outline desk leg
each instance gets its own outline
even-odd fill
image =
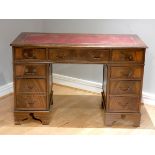
[[[14,112],[14,121],[15,125],[21,125],[21,122],[28,119],[29,117],[29,113],[21,112]]]
[[[105,109],[105,105],[106,107],[105,102],[105,96],[104,92],[105,91],[101,92],[102,99],[101,100],[101,105],[102,109]]]
[[[48,125],[49,123],[49,112],[35,112],[34,114],[33,112],[34,119],[40,120],[41,121],[43,125]]]
[[[15,125],[21,125],[21,123],[25,120],[29,119],[31,117],[36,120],[37,120],[41,121],[43,125],[48,125],[49,123],[49,119],[50,121],[49,117],[50,113],[49,111],[45,111],[35,112],[34,111],[30,112],[18,111],[20,112],[14,112],[14,115]]]
[[[140,126],[140,122],[141,114],[139,113],[109,113],[105,112],[104,119],[104,124],[107,126],[111,126],[116,122],[122,120],[127,121],[131,121],[133,126],[135,127],[139,127]]]
[[[53,77],[52,72],[53,74],[52,64],[50,64],[50,84],[49,82],[50,88],[50,104],[53,105]]]
[[[107,79],[108,81],[107,76],[107,65],[103,65],[103,77],[102,88],[103,92],[101,92],[102,99],[101,106],[103,109],[106,109],[106,101],[107,95],[106,97],[107,93],[106,95],[107,91]]]

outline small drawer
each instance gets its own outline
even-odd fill
[[[143,66],[138,66],[130,67],[132,66],[121,67],[113,66],[112,68],[111,66],[110,73],[110,78],[119,79],[141,79],[143,76]]]
[[[20,60],[24,59],[25,60],[32,60],[30,59],[35,60],[42,60],[46,59],[46,49],[42,48],[15,48],[15,54],[14,56],[16,60]]]
[[[139,112],[139,109],[140,101],[139,97],[133,97],[129,96],[131,97],[125,96],[119,96],[117,97],[111,96],[109,99],[108,111],[111,112]]]
[[[83,61],[87,61],[91,63],[92,62],[96,62],[97,64],[97,62],[101,63],[104,62],[102,63],[109,61],[110,54],[108,48],[107,50],[105,49],[89,49],[91,50],[79,51],[78,56],[79,54],[79,59]]]
[[[116,50],[112,50],[112,58],[111,58],[113,62],[132,63],[144,63],[144,54],[145,54],[143,50],[133,49],[127,49],[129,50],[125,49],[120,49]]]
[[[49,59],[55,62],[67,62],[67,63],[71,62],[75,62],[79,61],[85,63],[91,63],[95,62],[98,63],[107,62],[109,59],[109,54],[110,56],[109,50],[103,49],[73,49],[49,49]]]
[[[135,94],[139,95],[141,88],[141,81],[132,81],[124,80],[126,81],[111,80],[110,83],[110,94],[113,95],[118,95],[131,94]]]
[[[66,62],[67,60],[67,63],[72,62],[76,60],[78,60],[77,53],[77,51],[73,49],[61,49],[57,48],[59,49],[49,49],[49,59],[55,62]]]
[[[22,92],[26,93],[31,92],[46,92],[46,87],[47,89],[46,84],[46,79],[16,79],[16,92]]]
[[[33,64],[34,65],[30,64],[16,64],[15,67],[15,76],[17,77],[21,77],[34,76],[38,76],[36,77],[41,76],[45,76],[46,74],[46,65],[42,64],[37,65]]]
[[[21,95],[17,94],[16,96],[16,100],[15,109],[20,110],[46,110],[47,108],[47,96],[45,95],[37,95],[33,94],[29,95],[27,94]]]

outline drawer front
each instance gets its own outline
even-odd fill
[[[140,92],[141,88],[141,81],[119,81],[117,80],[115,81],[116,80],[110,82],[110,94],[113,95],[117,95],[132,94],[137,94],[137,96]]]
[[[16,60],[23,60],[21,59],[28,60],[45,60],[46,58],[46,49],[42,48],[15,48],[15,56],[14,56]]]
[[[24,94],[26,95],[16,95],[16,102],[15,109],[20,110],[46,110],[47,108],[47,96],[45,95],[28,95]]]
[[[113,50],[112,53],[112,61],[116,62],[129,63],[144,63],[144,51],[142,50],[137,50],[139,49],[135,50],[137,49],[133,50],[132,49],[130,50],[123,50],[119,49],[117,50]]]
[[[143,66],[139,66],[129,67],[131,66],[127,67],[129,66],[123,67],[118,67],[116,66],[114,67],[115,66],[111,67],[110,72],[110,78],[113,78],[118,79],[116,78],[120,79],[118,78],[127,79],[139,79],[143,77]]]
[[[46,92],[46,79],[16,79],[16,92]]]
[[[109,60],[109,50],[106,50],[102,49],[104,50],[93,49],[95,50],[91,49],[78,49],[80,50],[76,49],[49,49],[49,59],[56,62],[66,62],[67,60],[67,63],[72,62],[78,62],[76,61],[87,62],[91,63],[94,62],[104,62]]]
[[[138,102],[140,102],[139,97],[135,97],[121,96],[115,97],[113,96],[109,98],[109,102],[108,111],[111,112],[137,112],[139,111],[139,107],[140,103]]]
[[[44,65],[34,65],[30,64],[32,65],[28,64],[24,65],[26,64],[18,64],[16,65],[15,66],[15,75],[18,77],[34,76],[45,76],[46,74],[46,65],[42,64]]]
[[[91,50],[79,51],[78,55],[79,53],[79,59],[83,61],[94,62],[104,62],[109,61],[109,59],[110,55],[109,50],[99,49],[93,49],[95,50]]]
[[[76,50],[66,49],[49,49],[49,59],[56,62],[67,62],[65,61],[70,62],[75,61],[77,58],[77,51]]]

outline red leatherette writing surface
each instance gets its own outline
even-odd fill
[[[127,47],[133,46],[136,47],[145,47],[146,45],[135,35],[130,35],[106,34],[66,34],[46,33],[21,33],[21,35],[12,42],[12,46],[13,44],[18,45],[23,45],[21,44],[28,45],[34,45],[38,44],[47,45],[51,44],[58,45],[72,45],[94,46],[98,46],[122,47],[122,46]]]

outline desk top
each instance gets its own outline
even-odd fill
[[[143,41],[136,35],[126,34],[81,34],[61,33],[40,33],[22,32],[11,44],[11,46],[34,46],[53,47],[59,47],[63,46],[68,47],[100,47],[121,48],[131,47],[132,48],[145,48],[147,47]]]

